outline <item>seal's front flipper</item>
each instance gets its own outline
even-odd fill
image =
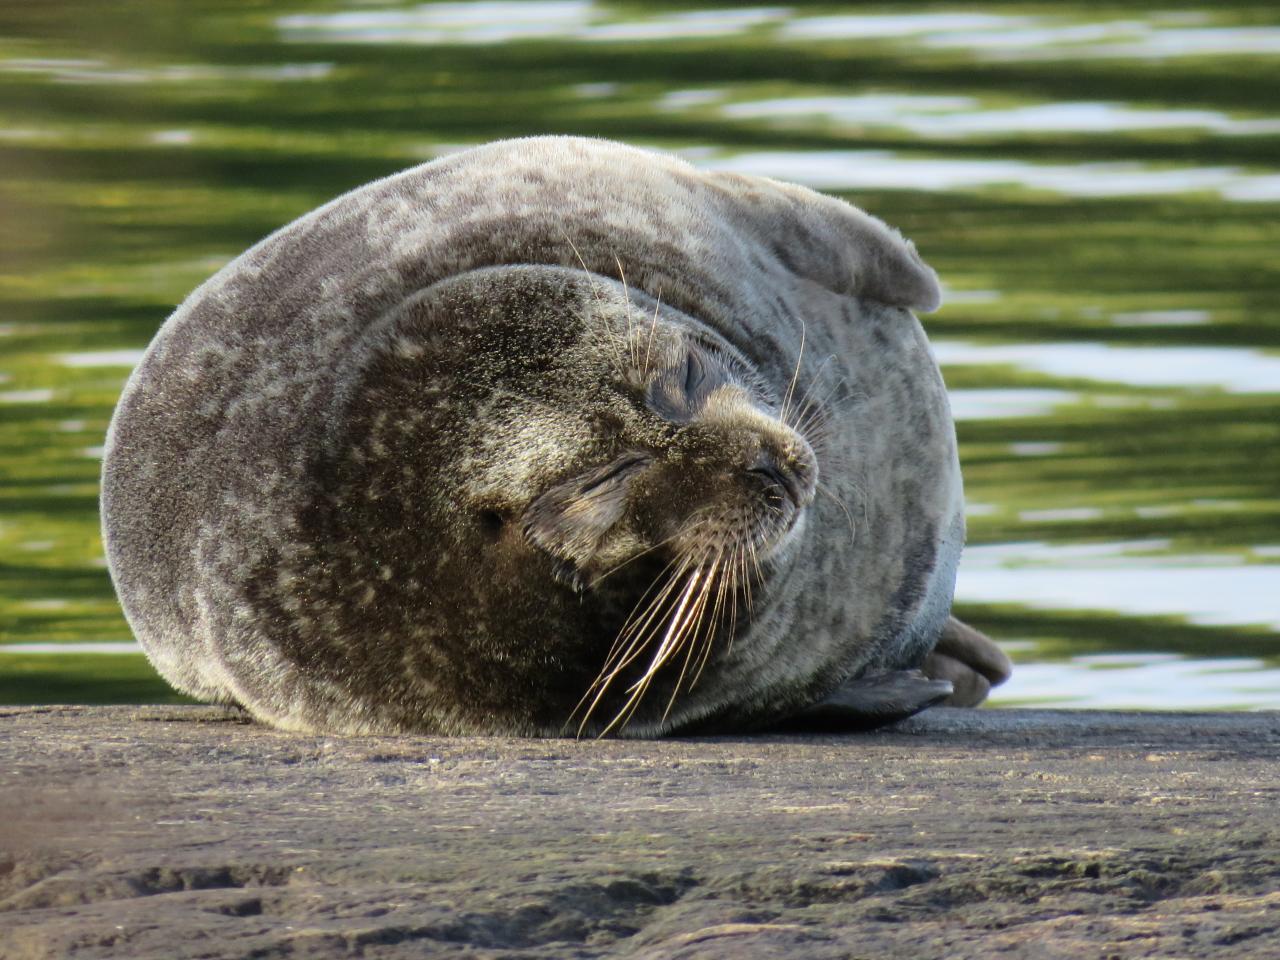
[[[948,680],[932,679],[919,670],[902,670],[867,675],[845,683],[825,699],[782,721],[774,728],[788,731],[847,732],[874,729],[906,718],[947,699],[954,691]]]

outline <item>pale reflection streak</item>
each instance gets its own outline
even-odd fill
[[[852,127],[868,126],[901,129],[923,137],[968,137],[998,134],[1130,134],[1140,131],[1187,129],[1232,136],[1280,133],[1280,118],[1237,118],[1212,110],[1137,108],[1114,102],[1050,102],[987,110],[976,97],[881,93],[869,93],[850,96],[802,96],[726,103],[719,107],[720,114],[733,119],[789,120],[799,118],[814,119]],[[685,105],[700,106],[715,102],[706,91],[700,91],[701,97]],[[681,90],[665,96],[663,105],[681,105]]]
[[[956,159],[908,155],[886,150],[832,150],[824,151],[752,151],[710,158],[698,165],[730,172],[788,179],[821,190],[886,189],[936,191],[960,191],[1015,187],[1081,197],[1149,196],[1209,192],[1231,201],[1248,202],[1280,201],[1280,174],[1255,174],[1234,166],[1206,167],[1169,167],[1130,162],[1109,162],[1066,164],[1037,164],[1011,159]]]
[[[1217,389],[1230,393],[1280,393],[1280,355],[1250,348],[1173,346],[1147,347],[1119,346],[1087,342],[1070,342],[994,344],[960,340],[936,339],[930,344],[939,363],[945,366],[1004,365],[1061,378],[1085,379],[1143,387],[1163,387],[1187,389]]]
[[[1224,626],[1259,626],[1280,631],[1280,564],[1245,563],[1241,555],[1144,555],[1163,546],[1163,541],[1065,546],[1038,542],[970,546],[964,552],[956,588],[957,602],[981,604],[1013,604],[1041,610],[1106,611],[1134,616],[1178,616],[1193,624]]]
[[[1066,662],[1018,664],[1009,683],[993,691],[990,704],[996,707],[1022,705],[1067,708],[1174,710],[1203,709],[1280,709],[1280,670],[1260,659],[1241,657],[1201,659],[1169,654],[1109,654],[1078,657]]]

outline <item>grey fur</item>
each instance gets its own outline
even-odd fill
[[[638,498],[665,502],[646,477],[677,487],[698,469],[669,466],[680,443],[701,436],[713,452],[687,461],[713,473],[753,464],[765,494],[784,506],[788,532],[731,644],[719,643],[697,685],[635,714],[626,734],[755,727],[813,705],[847,679],[920,665],[947,619],[964,526],[953,424],[941,378],[913,309],[932,310],[940,300],[935,275],[895,231],[844,202],[768,179],[700,172],[677,159],[599,140],[531,137],[465,151],[362,187],[297,220],[241,255],[194,292],[165,323],[124,390],[107,438],[101,503],[108,560],[126,615],[153,664],[176,687],[201,698],[240,703],[265,722],[296,730],[559,733],[568,717],[561,702],[600,669],[612,638],[587,635],[585,624],[611,622],[624,587],[595,600],[589,579],[646,544],[628,523]],[[800,442],[779,416],[790,389],[794,410],[812,414]],[[661,371],[629,395],[626,377]]]

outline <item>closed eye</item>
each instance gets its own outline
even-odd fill
[[[692,398],[696,396],[698,389],[706,377],[706,367],[699,352],[690,350],[686,355],[684,377],[684,390],[687,397]]]
[[[647,464],[651,458],[638,454],[633,454],[621,458],[588,477],[582,485],[580,490],[581,494],[588,494],[609,483]]]
[[[651,410],[671,423],[687,423],[694,419],[713,390],[729,380],[727,369],[707,352],[691,346],[678,364],[659,373],[650,384],[646,397],[647,403]]]

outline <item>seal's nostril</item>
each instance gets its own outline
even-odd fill
[[[757,478],[765,485],[766,490],[772,489],[787,497],[795,506],[800,506],[800,493],[795,475],[784,469],[769,455],[762,453],[745,472]]]
[[[506,518],[496,510],[487,509],[480,512],[478,516],[480,527],[491,540],[498,540],[506,526]]]

